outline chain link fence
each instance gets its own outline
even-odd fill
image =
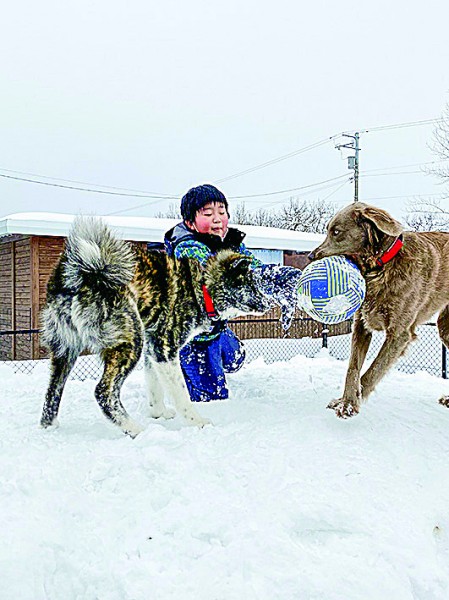
[[[446,378],[448,377],[447,364],[447,349],[442,343],[439,337],[437,328],[435,323],[429,323],[419,327],[417,331],[418,339],[410,345],[405,355],[399,359],[395,366],[397,370],[408,373],[414,373],[420,371],[424,371],[434,375]],[[328,338],[328,346],[330,354],[336,358],[341,359],[348,359],[350,352],[351,336],[337,336]],[[385,339],[385,332],[374,332],[367,356],[368,361],[374,359],[381,347]]]
[[[270,337],[243,339],[247,353],[247,360],[251,361],[262,357],[266,363],[271,363],[288,360],[294,356],[299,355],[314,357],[323,347],[327,349],[331,357],[341,360],[347,360],[350,354],[351,334],[329,335],[329,331],[325,326],[315,322],[316,326],[314,333],[315,337]],[[424,371],[436,376],[447,378],[447,352],[440,340],[435,323],[429,323],[418,328],[418,340],[410,346],[405,356],[401,358],[395,366],[398,370],[409,373]],[[70,377],[77,380],[96,379],[101,375],[102,369],[101,361],[97,355],[87,355],[79,357]],[[6,330],[0,331],[0,357],[3,349],[10,348],[12,343],[18,343],[11,338],[23,336],[30,342],[34,336],[38,336],[38,330]],[[24,373],[31,373],[38,361],[34,360],[8,360],[0,359],[2,363],[10,366],[15,372]],[[385,338],[385,333],[374,332],[373,337],[367,357],[368,361],[372,360],[378,352]],[[266,328],[273,326],[273,319],[267,319]],[[140,370],[143,366],[141,360],[137,367]],[[238,321],[229,323],[233,325],[240,325]],[[350,331],[350,322],[346,331]]]
[[[351,334],[328,336],[325,328],[323,328],[321,338],[305,338],[293,339],[287,338],[279,339],[245,340],[248,360],[253,360],[261,355],[267,363],[288,360],[298,354],[313,358],[323,347],[327,348],[330,356],[340,360],[349,360],[351,344]],[[395,365],[395,369],[408,373],[423,371],[444,378],[448,378],[447,359],[447,350],[440,340],[435,323],[428,323],[418,328],[418,339],[410,345],[406,353]],[[385,332],[374,332],[367,356],[367,362],[373,360],[379,351],[385,339]]]

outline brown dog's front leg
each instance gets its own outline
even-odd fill
[[[370,394],[379,382],[405,351],[407,347],[414,337],[410,331],[406,330],[399,333],[392,333],[387,331],[386,338],[378,354],[373,362],[361,379],[362,394],[364,399],[367,399]]]
[[[334,400],[329,403],[327,408],[333,409],[338,417],[343,418],[348,418],[353,416],[359,412],[361,401],[361,395],[360,372],[371,342],[372,334],[366,327],[361,317],[359,311],[355,317],[352,336],[351,347],[351,352],[348,369],[346,377],[344,393],[342,398]]]

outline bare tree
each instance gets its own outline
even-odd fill
[[[252,221],[254,225],[269,227],[280,227],[278,216],[274,211],[270,211],[263,209],[259,208],[254,214],[253,212]]]
[[[432,231],[449,229],[449,211],[448,200],[449,192],[447,189],[442,192],[440,199],[434,200],[414,200],[409,202],[407,208],[406,223],[412,230],[419,231]],[[447,104],[440,119],[438,121],[433,133],[433,141],[430,147],[436,156],[441,159],[438,165],[433,165],[425,169],[426,172],[439,178],[443,184],[449,183],[449,162],[444,162],[449,160],[449,104]]]
[[[449,160],[449,104],[447,104],[438,123],[433,132],[433,142],[431,146],[432,151],[443,161]],[[428,172],[437,176],[444,182],[449,182],[449,164],[445,164],[429,168]]]
[[[408,227],[415,231],[428,231],[445,230],[449,229],[449,208],[443,208],[442,203],[445,200],[416,200],[408,203],[408,212],[406,216],[405,221]]]
[[[232,209],[231,218],[234,223],[243,224],[250,224],[251,219],[251,215],[247,211],[245,203],[241,202]]]
[[[307,232],[324,233],[328,222],[336,211],[336,206],[332,203],[324,201],[313,201],[294,199],[290,199],[289,204],[281,209],[280,219],[281,223],[280,227],[293,230]]]
[[[234,211],[233,216],[234,222],[241,224],[260,225],[294,230],[298,231],[323,233],[326,228],[326,224],[335,212],[336,208],[334,204],[323,201],[310,201],[291,198],[287,206],[283,206],[278,210],[273,210],[259,209],[255,212],[248,212],[244,204],[238,205]]]
[[[276,212],[260,208],[253,212],[249,212],[246,207],[245,203],[240,203],[232,211],[232,221],[238,224],[255,225],[269,227],[280,227],[279,220],[279,216]]]
[[[231,208],[231,214],[232,222],[243,225],[255,225],[269,227],[274,227],[299,231],[325,233],[327,223],[336,211],[336,205],[325,201],[312,201],[290,198],[288,205],[284,206],[277,210],[271,210],[259,208],[255,211],[249,211],[244,203],[237,204],[235,208]],[[180,218],[179,208],[175,203],[171,203],[165,212],[159,212],[156,216],[160,218]]]
[[[156,214],[157,219],[158,218],[176,218],[181,219],[180,208],[178,204],[174,202],[170,203],[167,210],[163,212],[162,211]]]

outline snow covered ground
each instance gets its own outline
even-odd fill
[[[37,425],[48,376],[46,363],[40,363],[31,375],[15,374],[8,366],[0,366],[2,389],[0,404],[0,599],[7,600],[447,600],[449,595],[449,411],[437,404],[438,396],[449,393],[449,382],[426,373],[405,374],[393,371],[381,384],[360,415],[349,421],[339,421],[325,405],[341,392],[347,363],[321,352],[314,358],[295,356],[288,361],[266,364],[259,357],[229,379],[232,395],[229,401],[200,405],[198,409],[215,423],[202,430],[186,427],[179,418],[169,422],[152,421],[147,416],[142,371],[135,371],[124,384],[123,401],[130,413],[147,426],[135,441],[125,437],[105,421],[93,398],[94,381],[69,381],[61,407],[59,430],[43,431]]]

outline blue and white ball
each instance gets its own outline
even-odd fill
[[[311,263],[305,268],[299,280],[298,291],[298,308],[303,310],[314,319],[326,324],[336,324],[351,318],[364,302],[366,288],[365,281],[357,266],[344,256],[331,256]]]

